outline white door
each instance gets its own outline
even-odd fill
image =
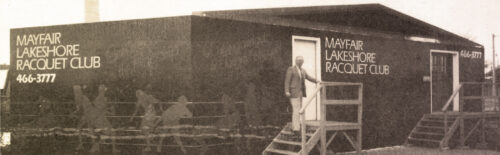
[[[431,112],[441,112],[441,110],[453,93],[459,86],[459,58],[458,51],[432,50],[430,52],[430,58],[431,88]],[[456,95],[453,100],[453,104],[449,106],[449,110],[459,111],[459,95]]]
[[[309,75],[319,80],[320,80],[321,76],[320,61],[320,38],[305,37],[297,36],[293,36],[292,41],[293,39],[292,46],[293,46],[292,59],[293,65],[295,65],[295,58],[298,56],[304,56],[304,63],[302,69],[306,71]],[[320,116],[319,92],[316,97],[318,100],[315,99],[311,101],[310,105],[306,108],[305,113],[306,120],[319,120]],[[303,99],[302,105],[304,106],[310,97],[314,96],[314,92],[319,85],[316,84],[307,80],[305,81],[306,88],[306,93],[307,97]]]

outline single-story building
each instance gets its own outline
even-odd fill
[[[484,78],[484,47],[465,38],[379,4],[320,6],[195,12],[189,16],[185,16],[21,28],[11,29],[11,65],[8,79],[10,83],[11,101],[10,112],[2,112],[2,129],[15,129],[37,119],[25,115],[40,115],[38,106],[40,102],[49,101],[55,115],[67,115],[79,109],[74,103],[80,87],[92,102],[99,97],[102,85],[106,87],[105,99],[114,106],[110,119],[113,128],[125,128],[137,125],[140,119],[135,119],[136,123],[129,123],[117,116],[131,116],[139,99],[138,90],[142,90],[161,102],[176,102],[179,96],[185,96],[191,102],[206,102],[206,104],[188,105],[193,117],[184,119],[180,124],[210,125],[230,115],[220,115],[225,109],[225,105],[210,103],[220,101],[223,96],[229,96],[237,103],[235,108],[241,115],[241,120],[235,121],[238,129],[246,128],[253,119],[257,119],[257,130],[252,132],[255,137],[264,136],[260,141],[252,141],[251,150],[260,152],[286,122],[290,122],[291,108],[284,94],[284,81],[286,69],[294,64],[294,57],[301,55],[305,58],[304,68],[309,75],[326,82],[363,82],[363,148],[371,148],[398,145],[403,143],[414,126],[424,114],[439,110],[461,82],[482,82]],[[326,117],[332,119],[351,119],[347,115],[352,111],[348,109],[328,109]],[[78,127],[78,118],[68,120],[56,119],[54,127],[74,128]],[[307,119],[315,119],[318,115],[317,105],[307,111]],[[315,89],[316,84],[306,83],[309,94]],[[453,109],[458,109],[458,103],[453,103]]]

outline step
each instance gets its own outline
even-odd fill
[[[434,140],[421,138],[417,138],[409,137],[409,140],[420,141],[431,142],[438,143],[442,142],[439,140]]]
[[[284,144],[294,145],[301,146],[301,142],[291,141],[284,140],[278,139],[275,138],[274,140],[273,138],[273,142]]]
[[[301,136],[295,135],[291,135],[281,134],[278,136],[274,138],[276,139],[286,141],[291,141],[300,142],[301,140]],[[310,137],[305,137],[307,138],[306,140]]]
[[[426,122],[433,122],[440,123],[444,123],[444,119],[438,119],[440,120],[434,119],[424,119],[421,121]],[[449,118],[448,123],[452,123],[456,120],[450,120]]]
[[[426,118],[440,119],[444,119],[446,117],[443,115],[429,115],[427,116],[423,116]],[[460,116],[454,115],[448,115],[448,119],[455,119]]]
[[[428,135],[443,136],[445,135],[442,133],[428,132],[423,132],[415,131],[411,133],[413,134]]]
[[[437,129],[443,129],[444,131],[444,127],[440,126],[426,126],[420,125],[415,127],[422,128]]]
[[[295,134],[290,131],[288,131],[282,130],[281,133],[284,134],[290,135],[294,135]],[[310,132],[306,133],[306,136],[310,136],[309,137],[313,135],[313,133],[308,133]],[[296,135],[299,136],[301,135]]]
[[[307,128],[306,132],[315,132],[316,131],[318,127],[308,126],[307,126],[306,130]],[[286,131],[290,131],[291,133],[292,130],[293,129],[287,126],[286,126],[281,130]],[[301,131],[300,129],[299,131]]]
[[[291,155],[299,155],[299,153],[297,152],[295,152],[284,150],[273,149],[269,148],[271,149],[267,149],[264,151],[271,152],[280,154]]]

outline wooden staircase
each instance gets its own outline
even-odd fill
[[[449,145],[450,141],[454,135],[458,136],[458,148],[467,148],[466,142],[471,136],[480,138],[477,147],[480,148],[487,147],[486,136],[486,129],[489,125],[493,127],[498,127],[498,124],[488,124],[488,119],[500,120],[500,113],[498,110],[486,111],[486,101],[495,101],[494,105],[498,104],[498,100],[499,96],[495,93],[489,94],[475,94],[468,90],[468,93],[464,93],[464,88],[481,88],[485,86],[491,85],[491,83],[473,82],[461,82],[458,87],[453,92],[444,105],[439,111],[434,111],[430,114],[425,114],[410,133],[405,143],[407,145],[412,145],[430,147],[438,147],[444,150],[449,149]],[[464,109],[464,104],[474,104],[481,107],[481,110],[469,109]],[[456,106],[456,99],[458,99],[458,107],[451,108],[451,106]],[[480,133],[475,135],[472,133]],[[489,109],[496,109],[496,107],[492,108]]]
[[[406,142],[407,145],[411,145],[427,147],[438,147],[442,149],[449,149],[448,145],[451,138],[456,131],[459,125],[459,116],[449,116],[446,120],[449,124],[445,124],[445,119],[444,115],[436,114],[425,114],[422,118],[413,129],[410,133]]]
[[[288,123],[283,129],[273,140],[262,153],[264,155],[278,154],[291,155],[299,155],[303,153],[308,154],[314,147],[320,139],[320,135],[319,128],[309,128],[306,133],[307,141],[305,149],[301,147],[301,137],[300,133],[296,133],[292,132],[290,123]]]
[[[307,155],[318,144],[319,154],[323,155],[327,155],[327,149],[333,140],[339,133],[343,135],[357,152],[357,153],[361,153],[362,139],[361,140],[362,132],[362,109],[363,83],[331,82],[321,82],[314,92],[302,105],[303,105],[299,111],[301,129],[300,133],[292,132],[290,123],[285,126],[284,128],[262,152],[263,155],[275,154],[296,155]],[[326,119],[326,105],[336,105],[353,106],[357,107],[357,113],[352,113],[357,115],[357,122],[345,122],[331,121]],[[335,98],[331,96],[327,97],[326,88],[331,88],[340,87],[339,89],[346,87],[352,87],[356,88],[353,93],[358,96],[355,98]],[[306,120],[305,115],[305,109],[315,98],[319,99],[319,112],[320,116],[315,120]],[[348,131],[356,131],[355,139],[345,132]],[[322,94],[321,97],[315,97],[319,94]]]

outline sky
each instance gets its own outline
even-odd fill
[[[317,1],[309,0],[99,0],[100,21],[107,21],[186,15],[190,15],[194,11],[225,10],[255,8],[287,7],[329,5],[377,3],[384,5],[403,13],[464,37],[483,45],[485,48],[485,56],[487,64],[491,63],[492,55],[492,33],[500,35],[500,4],[500,0],[315,0]],[[9,29],[14,28],[40,26],[81,23],[84,23],[84,0],[0,0],[0,64],[9,64]],[[497,47],[500,46],[500,36],[496,41]],[[499,61],[497,57],[497,66]]]

